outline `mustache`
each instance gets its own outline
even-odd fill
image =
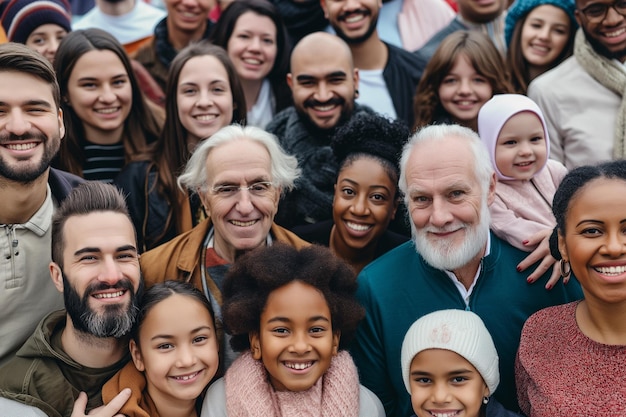
[[[95,283],[90,284],[85,290],[84,295],[85,298],[90,296],[95,292],[103,291],[108,290],[118,290],[129,291],[134,290],[132,284],[129,279],[123,278],[113,285],[108,284],[103,282]]]
[[[322,106],[329,105],[337,105],[342,106],[345,102],[344,98],[338,97],[334,97],[324,102],[321,102],[317,100],[311,98],[304,101],[303,105],[305,108],[310,107]]]
[[[5,132],[0,134],[0,143],[4,144],[7,143],[18,141],[33,140],[37,140],[42,142],[46,142],[48,138],[41,132],[33,131],[29,131],[22,135],[17,135],[13,133],[9,133]]]
[[[367,16],[371,14],[369,10],[362,8],[360,8],[360,9],[348,11],[343,13],[338,16],[338,20],[341,21],[345,21],[348,17],[349,16],[356,14],[361,14],[365,16]]]

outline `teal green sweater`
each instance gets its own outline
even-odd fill
[[[443,271],[430,267],[416,252],[412,242],[407,242],[378,259],[363,270],[359,276],[357,296],[366,310],[366,316],[359,326],[351,351],[358,368],[362,384],[374,392],[382,401],[388,417],[404,417],[412,414],[410,398],[403,382],[400,361],[401,347],[406,331],[417,318],[434,311],[444,309],[466,309],[466,304],[451,279]],[[470,297],[469,308],[481,317],[492,336],[500,359],[500,370],[501,382],[494,396],[509,410],[518,410],[514,380],[514,363],[523,324],[530,315],[543,308],[576,300],[582,298],[582,292],[577,281],[573,280],[565,286],[560,282],[550,291],[543,288],[550,274],[545,275],[531,286],[525,279],[534,268],[520,273],[516,271],[516,266],[528,253],[520,251],[492,234],[490,254],[483,259],[483,267]]]

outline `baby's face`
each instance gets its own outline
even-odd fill
[[[489,390],[480,374],[472,364],[463,357],[452,351],[441,349],[427,349],[417,354],[412,361],[409,372],[412,408],[418,417],[446,416],[450,415],[468,417],[478,417],[485,397],[489,396]]]
[[[500,131],[496,144],[495,153],[495,160],[498,170],[505,176],[520,180],[530,180],[545,165],[547,158],[547,145],[543,126],[538,116],[534,112],[525,111],[516,114],[509,118]]]

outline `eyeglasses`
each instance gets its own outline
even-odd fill
[[[247,190],[252,196],[259,197],[265,197],[269,195],[272,191],[274,186],[272,182],[262,181],[264,182],[257,182],[247,186],[229,185],[222,185],[213,187],[211,190],[213,194],[221,198],[231,198],[239,194],[239,192],[243,190]]]
[[[595,23],[600,22],[605,19],[609,8],[613,8],[616,12],[623,16],[626,16],[626,0],[616,0],[613,4],[599,3],[594,3],[587,6],[580,11],[589,21]]]

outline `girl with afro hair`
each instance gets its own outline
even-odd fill
[[[201,417],[258,417],[318,415],[323,416],[381,417],[385,415],[382,405],[373,393],[360,385],[357,370],[350,355],[343,349],[353,334],[365,312],[354,297],[357,285],[351,268],[332,254],[327,248],[314,245],[299,250],[283,244],[276,244],[246,253],[234,263],[224,282],[223,319],[226,332],[231,336],[232,349],[243,352],[228,369],[225,376],[211,385],[204,400]]]
[[[385,253],[408,240],[408,228],[398,188],[399,168],[398,163],[403,146],[410,134],[409,129],[401,121],[392,121],[375,114],[358,114],[341,127],[331,141],[333,152],[339,164],[339,170],[335,185],[333,201],[333,218],[316,224],[297,227],[292,230],[305,240],[330,247],[333,253],[351,265],[358,274],[366,265]],[[388,230],[390,223],[399,234]]]

